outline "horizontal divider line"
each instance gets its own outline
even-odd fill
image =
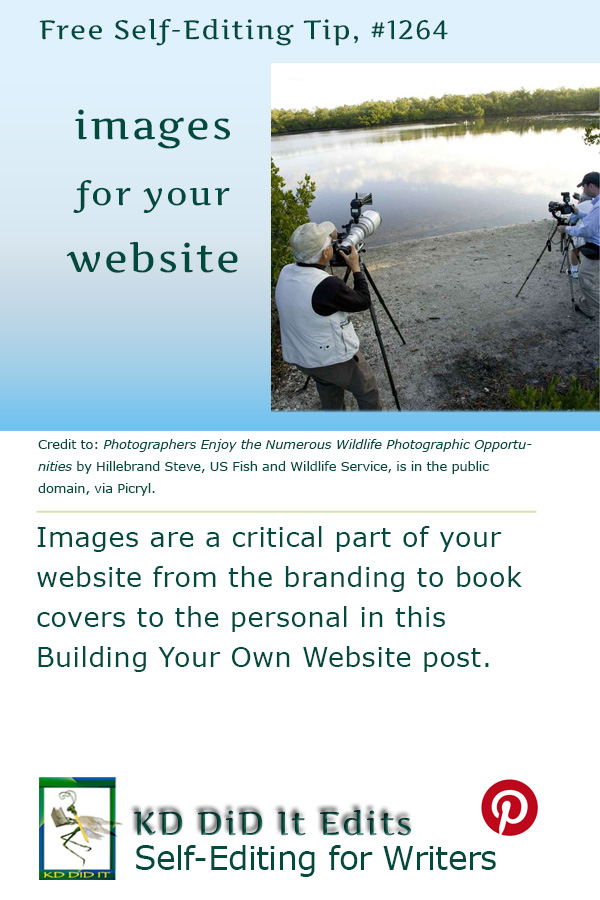
[[[309,514],[420,514],[459,513],[482,514],[486,513],[501,514],[535,514],[537,510],[386,510],[274,510],[263,509],[259,510],[37,510],[37,514],[175,514]]]

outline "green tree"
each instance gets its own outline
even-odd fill
[[[299,182],[295,191],[286,188],[284,178],[279,174],[279,170],[271,158],[271,281],[273,290],[280,272],[283,266],[293,261],[289,244],[289,239],[293,231],[300,225],[309,221],[308,210],[315,196],[315,183],[311,180],[309,175],[305,175],[303,180]]]
[[[596,127],[589,127],[585,129],[583,140],[588,145],[600,145],[600,128]]]
[[[480,119],[486,116],[504,116],[560,113],[595,110],[598,103],[598,93],[596,88],[571,89],[560,87],[554,90],[540,89],[530,92],[523,88],[510,92],[495,91],[485,94],[457,95],[423,98],[407,97],[389,101],[372,100],[355,105],[345,105],[332,109],[272,110],[272,134],[280,134],[346,128],[366,128],[385,125],[444,119]]]
[[[278,317],[273,295],[279,272],[283,266],[293,261],[289,241],[292,232],[300,225],[309,220],[308,210],[315,196],[315,184],[307,174],[298,184],[295,191],[286,188],[284,178],[279,174],[279,170],[271,158],[271,284],[272,288],[271,301],[271,351],[273,384],[277,383],[285,371],[281,355]]]

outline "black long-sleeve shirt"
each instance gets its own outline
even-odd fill
[[[354,272],[354,289],[350,287],[348,283],[336,276],[330,276],[322,280],[315,289],[312,296],[312,307],[315,313],[322,316],[328,316],[338,311],[357,312],[365,310],[369,308],[371,301],[367,279],[362,271]],[[326,267],[321,265],[297,263],[298,266],[316,268],[326,272]]]

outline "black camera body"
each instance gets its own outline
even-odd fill
[[[561,192],[562,202],[554,201],[550,201],[548,208],[549,211],[555,219],[559,219],[562,216],[568,216],[572,214],[574,210],[571,204],[571,199],[570,192]]]
[[[346,225],[342,225],[337,238],[332,244],[334,252],[330,265],[334,267],[345,267],[346,263],[344,259],[351,251],[353,245],[360,254],[364,249],[365,239],[372,234],[380,225],[382,221],[380,214],[372,209],[362,213],[363,206],[372,204],[372,193],[368,193],[361,196],[357,192],[350,202],[351,219]]]

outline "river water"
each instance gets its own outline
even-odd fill
[[[382,214],[383,224],[368,241],[369,246],[380,246],[402,240],[521,223],[545,218],[549,200],[561,200],[560,191],[578,191],[577,184],[586,172],[600,169],[598,150],[583,143],[584,127],[596,122],[593,116],[572,115],[479,120],[455,124],[430,124],[277,136],[272,138],[272,155],[288,187],[293,187],[307,172],[316,183],[316,194],[309,216],[316,221],[331,220],[339,227],[350,219],[350,200],[356,193],[373,192],[373,208]]]

